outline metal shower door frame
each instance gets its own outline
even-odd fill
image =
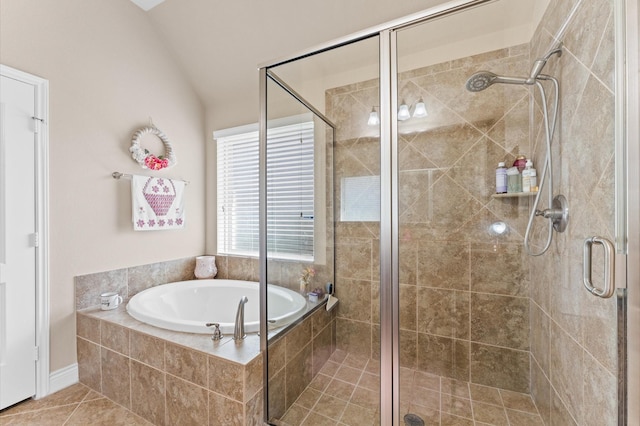
[[[484,4],[491,3],[498,0],[455,0],[327,43],[284,58],[259,65],[259,99],[260,104],[259,121],[259,168],[260,194],[259,199],[260,243],[260,320],[261,349],[264,357],[264,384],[268,386],[267,291],[267,255],[266,167],[267,111],[267,86],[269,69],[277,66],[372,37],[379,37],[380,93],[380,171],[381,175],[380,256],[380,424],[400,426],[401,422],[400,416],[399,341],[399,268],[398,239],[399,219],[398,215],[397,100],[397,31],[457,12]],[[264,421],[268,421],[268,392],[263,392]]]

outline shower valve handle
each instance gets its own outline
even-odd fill
[[[566,198],[562,195],[557,195],[553,200],[552,208],[550,208],[543,210],[535,210],[535,216],[542,216],[552,221],[554,229],[558,232],[563,232],[566,228],[569,217],[569,211]]]
[[[553,220],[557,219],[562,217],[563,213],[564,212],[560,209],[547,209],[543,210],[536,210],[536,216],[542,216],[545,218]]]

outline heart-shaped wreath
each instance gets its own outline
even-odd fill
[[[138,129],[134,132],[129,150],[132,154],[132,158],[143,168],[153,170],[159,170],[171,167],[175,165],[177,161],[170,142],[165,134],[154,126],[149,126]],[[140,138],[147,133],[151,133],[158,137],[164,145],[165,151],[163,155],[156,156],[140,146]]]

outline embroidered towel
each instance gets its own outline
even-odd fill
[[[163,178],[134,175],[132,179],[132,217],[134,230],[138,231],[159,230],[179,229],[184,227],[185,218],[184,211],[184,193],[185,181]]]

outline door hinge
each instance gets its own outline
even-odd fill
[[[37,346],[35,347],[34,348],[34,361],[39,361],[39,347]]]
[[[39,134],[41,130],[41,126],[44,121],[45,120],[34,116],[32,118],[34,121],[34,133]]]
[[[32,247],[39,247],[39,233],[36,232],[29,235],[29,245]]]

